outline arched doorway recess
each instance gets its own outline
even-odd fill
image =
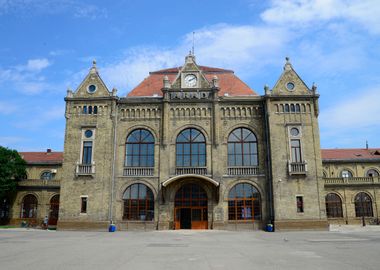
[[[176,192],[174,204],[174,215],[175,229],[208,229],[208,210],[207,206],[208,202],[207,194],[203,188],[199,185],[195,183],[189,183],[181,186],[177,192]]]

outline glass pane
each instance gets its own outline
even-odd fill
[[[198,165],[201,167],[205,167],[206,165],[206,156],[204,155],[200,155],[199,157],[199,161]]]
[[[244,155],[243,158],[243,165],[246,166],[251,166],[252,164],[251,163],[250,156],[248,155]]]
[[[245,154],[249,154],[250,152],[250,145],[248,143],[244,143],[242,144],[243,148],[243,153]]]
[[[230,143],[228,143],[228,154],[234,154],[235,153],[234,150],[234,144]]]
[[[183,156],[183,166],[188,167],[190,166],[190,155],[187,155]]]
[[[194,166],[199,166],[199,162],[198,157],[197,155],[192,155],[191,158],[191,165]]]
[[[201,209],[192,209],[192,221],[201,221]]]
[[[193,155],[197,155],[198,153],[199,144],[192,144],[191,146],[191,150]]]
[[[237,184],[236,187],[236,198],[244,198],[244,189],[243,184]]]
[[[185,154],[189,155],[190,153],[190,146],[192,145],[188,144],[183,144],[183,148],[184,154]]]
[[[251,153],[253,153],[257,154],[257,143],[250,143],[250,149]]]
[[[202,144],[198,144],[199,148],[199,154],[204,154],[205,156],[206,152],[206,147],[205,143],[200,143]]]
[[[136,184],[134,184],[130,186],[131,192],[131,199],[138,199],[138,185]]]
[[[233,155],[228,155],[228,166],[235,166],[235,156]]]
[[[176,160],[176,166],[180,167],[184,166],[183,161],[183,156],[181,156],[177,155]]]
[[[176,150],[177,156],[179,154],[183,154],[183,144],[177,144],[176,146]]]
[[[236,166],[242,166],[243,165],[242,160],[242,155],[240,154],[241,155],[236,155],[235,157],[236,161],[235,159]]]
[[[240,155],[242,154],[242,144],[238,143],[240,144],[235,144],[235,154]]]

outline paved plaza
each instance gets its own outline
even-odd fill
[[[111,233],[105,232],[49,231],[33,230],[9,229],[0,231],[0,269],[5,270],[18,269],[22,270],[69,269],[104,269],[108,270],[119,269],[148,269],[152,270],[187,269],[201,270],[206,269],[343,269],[380,269],[380,231],[364,231],[346,230],[335,232],[282,232],[270,233],[261,231],[247,232],[215,231],[192,231],[184,230],[176,231],[120,232]]]

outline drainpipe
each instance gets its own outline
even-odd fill
[[[116,157],[117,137],[117,124],[118,110],[116,102],[114,103],[116,104],[114,107],[115,113],[114,111],[114,116],[113,123],[114,121],[113,138],[113,154],[112,163],[111,182],[111,191],[109,211],[109,219],[110,223],[113,223],[113,205],[114,197],[115,177],[115,167]]]
[[[275,230],[274,221],[275,218],[274,213],[273,190],[273,184],[272,180],[273,178],[272,174],[271,161],[271,153],[270,140],[269,119],[268,111],[269,107],[268,102],[268,97],[265,97],[264,103],[263,105],[265,121],[264,122],[266,150],[267,151],[266,160],[267,173],[266,174],[266,179],[268,186],[268,200],[269,220],[271,224],[273,224]]]

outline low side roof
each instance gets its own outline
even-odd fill
[[[63,160],[63,152],[19,152],[19,153],[24,160],[29,164],[62,164]]]
[[[380,161],[380,149],[373,148],[365,149],[356,148],[352,149],[322,149],[321,152],[323,161],[324,160],[352,160],[371,159],[379,159]]]
[[[233,71],[224,69],[210,67],[204,66],[199,66],[208,81],[212,81],[213,76],[217,76],[219,80],[220,89],[219,96],[224,96],[226,93],[230,96],[257,96],[257,93],[235,75]],[[141,96],[154,96],[152,95],[162,96],[161,88],[163,87],[163,77],[166,75],[171,83],[173,82],[180,71],[181,67],[165,69],[153,72],[150,72],[148,77],[143,80],[139,85],[129,92],[128,97]]]

